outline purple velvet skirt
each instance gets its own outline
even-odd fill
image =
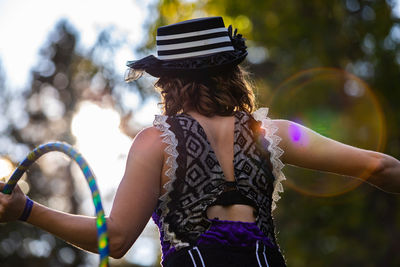
[[[219,266],[216,262],[222,260],[221,266],[228,266],[226,260],[231,260],[238,264],[242,261],[246,262],[246,266],[252,266],[249,262],[254,261],[255,266],[285,266],[285,262],[277,246],[273,244],[269,238],[261,231],[255,223],[232,221],[227,221],[212,219],[212,223],[209,229],[199,237],[195,245],[178,251],[168,243],[164,243],[162,233],[161,234],[161,240],[163,256],[163,266],[184,266],[196,259],[197,251],[199,254],[198,258],[209,262],[213,262],[213,266]],[[194,264],[186,266],[196,266]],[[273,265],[272,262],[278,262]],[[265,262],[265,264],[260,263]]]
[[[257,226],[256,223],[245,222],[235,221],[228,221],[213,219],[209,221],[213,222],[212,223],[209,229],[199,237],[196,245],[211,245],[216,244],[232,246],[238,247],[242,247],[255,246],[258,240],[270,247],[275,247],[273,244]]]

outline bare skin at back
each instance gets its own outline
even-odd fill
[[[224,174],[224,178],[228,181],[235,181],[233,160],[234,154],[233,150],[234,142],[234,126],[235,120],[234,116],[221,116],[207,117],[195,112],[188,112],[188,114],[198,121],[204,130],[207,136],[207,138],[212,148],[215,153]],[[224,206],[218,205],[209,207],[207,210],[207,217],[210,219],[218,218],[220,220],[238,221],[247,222],[255,222],[254,212],[254,208],[249,205],[238,205]],[[162,184],[168,181],[168,177],[165,176],[165,171],[163,171]]]

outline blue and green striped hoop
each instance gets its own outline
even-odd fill
[[[100,258],[99,266],[104,267],[109,266],[108,255],[109,257],[109,250],[107,229],[105,216],[98,188],[95,179],[95,177],[86,160],[73,147],[66,143],[58,142],[53,142],[45,144],[39,146],[30,152],[24,160],[19,163],[19,164],[4,187],[2,192],[10,195],[18,181],[29,167],[40,157],[44,154],[53,151],[57,151],[62,152],[67,155],[77,163],[82,171],[89,186],[91,191],[93,203],[94,203],[96,215],[96,221],[98,244],[98,251]]]

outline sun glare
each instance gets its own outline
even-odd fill
[[[123,175],[127,156],[131,145],[132,140],[119,130],[120,116],[116,111],[110,108],[104,108],[90,102],[82,102],[72,121],[72,132],[76,138],[76,146],[79,151],[87,161],[96,176],[96,180],[98,185],[103,202],[103,206],[107,216],[110,212],[114,195]],[[154,265],[157,260],[157,256],[159,249],[157,238],[153,236],[156,228],[155,224],[150,221],[145,230],[143,235],[139,238],[132,249],[126,256],[126,260],[144,266]],[[82,211],[89,214],[94,212],[94,208],[90,198],[88,186],[80,186],[78,189],[87,196],[82,204]],[[84,176],[76,165],[74,170],[74,174],[81,173],[73,176]],[[78,180],[84,183],[84,178],[82,177]]]
[[[72,132],[76,138],[77,143],[76,146],[80,152],[87,161],[96,176],[97,183],[100,191],[103,196],[109,195],[113,195],[122,177],[125,166],[125,162],[131,143],[131,139],[122,133],[119,128],[120,118],[119,114],[114,110],[110,108],[103,108],[91,102],[82,102],[72,121]],[[106,213],[110,209],[111,203],[106,203],[110,201],[105,201],[104,206]]]

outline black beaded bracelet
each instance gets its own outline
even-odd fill
[[[33,205],[33,201],[27,196],[26,197],[26,201],[25,206],[23,212],[19,218],[18,220],[22,221],[26,221],[30,215]]]

